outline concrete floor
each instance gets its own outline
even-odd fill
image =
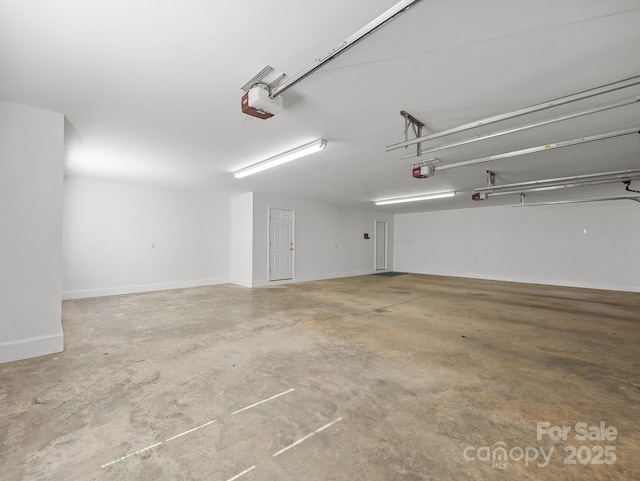
[[[636,294],[414,275],[391,277],[368,276],[250,290],[228,285],[63,302],[65,353],[0,365],[0,480],[149,480],[266,481],[301,480],[334,481],[451,480],[640,480],[640,356],[640,295]],[[575,439],[582,422],[593,439]],[[567,439],[550,439],[568,425]],[[506,460],[501,460],[499,448],[507,448]]]

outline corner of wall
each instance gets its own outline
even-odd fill
[[[62,235],[62,198],[64,135],[64,118],[62,114],[10,102],[0,101],[0,157],[2,168],[0,179],[0,211],[3,233],[0,237],[0,262],[4,274],[0,284],[3,293],[0,303],[0,363],[58,352],[63,349],[63,337],[61,315]]]

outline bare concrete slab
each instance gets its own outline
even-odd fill
[[[0,480],[173,480],[241,481],[312,480],[316,481],[465,480],[640,480],[640,356],[640,295],[635,294],[407,274],[395,277],[367,276],[249,290],[228,285],[71,301],[62,304],[66,349],[64,353],[0,365]]]

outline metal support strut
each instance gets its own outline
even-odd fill
[[[489,170],[488,170],[486,171],[487,175],[487,182],[488,186],[495,186],[495,177],[496,175],[493,171]]]
[[[422,137],[423,128],[425,127],[425,124],[404,110],[399,113],[405,120],[405,126],[404,130],[405,142],[409,142],[409,126],[413,127],[414,134],[416,138]],[[416,154],[419,158],[422,154],[421,144],[417,142],[417,150]]]

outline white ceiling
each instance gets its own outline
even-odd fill
[[[434,178],[418,180],[411,177],[413,159],[401,160],[404,150],[386,153],[385,146],[404,140],[404,121],[398,112],[405,110],[423,121],[431,133],[640,74],[640,0],[483,0],[425,0],[283,94],[285,110],[270,120],[251,119],[240,112],[241,86],[267,65],[293,76],[393,5],[397,0],[324,0],[320,2],[246,0],[241,2],[201,0],[111,0],[103,3],[80,0],[1,0],[0,5],[0,98],[62,113],[66,116],[66,174],[180,187],[269,192],[357,207],[373,208],[373,199],[450,190],[463,191],[456,198],[385,207],[380,210],[406,212],[519,202],[517,196],[500,196],[478,204],[470,201],[470,190],[485,185],[487,168],[496,172],[498,184],[640,167],[640,135],[634,135],[436,173]],[[640,127],[639,104],[437,153],[443,164],[625,128]],[[234,179],[230,172],[320,137],[329,141],[325,152],[243,179]],[[432,142],[436,145],[638,94],[640,86]],[[531,196],[536,200],[564,198],[604,190],[585,187]],[[606,187],[621,193],[621,185]]]

